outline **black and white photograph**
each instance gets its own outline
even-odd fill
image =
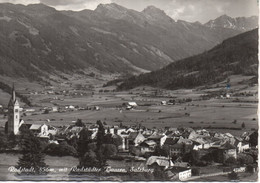
[[[0,0],[0,182],[41,181],[96,181],[123,182],[132,181],[155,182],[258,182],[258,71],[259,67],[258,42],[259,4],[258,0]]]

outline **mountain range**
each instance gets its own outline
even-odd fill
[[[163,11],[153,6],[149,6],[140,12],[123,7],[116,4],[100,4],[94,11],[90,10],[85,10],[77,12],[73,11],[58,11],[43,4],[23,5],[16,5],[8,3],[2,3],[0,6],[0,75],[14,77],[14,78],[21,77],[40,81],[44,78],[48,78],[49,74],[71,73],[76,72],[83,74],[92,71],[99,71],[105,73],[138,74],[156,70],[176,61],[188,57],[201,53],[215,46],[228,38],[257,27],[258,25],[258,17],[240,18],[233,18],[226,16],[222,16],[205,24],[197,23],[199,22],[192,23],[180,20],[176,21],[170,17]]]
[[[254,29],[254,30],[235,36],[224,41],[212,49],[201,54],[177,61],[159,70],[137,76],[132,77],[126,80],[117,88],[121,90],[130,89],[145,85],[168,89],[191,88],[215,84],[225,80],[232,75],[241,75],[258,76],[258,29]]]

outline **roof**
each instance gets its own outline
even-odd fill
[[[221,146],[221,149],[236,149],[236,147],[235,146],[230,144],[230,143],[227,142]]]
[[[133,140],[136,138],[139,133],[140,132],[130,132],[129,137],[128,135],[128,139]]]
[[[179,139],[167,138],[164,143],[164,145],[172,145],[176,144]]]
[[[188,168],[176,166],[174,166],[169,169],[172,173],[177,173],[182,172],[190,169]]]
[[[189,139],[186,139],[180,138],[177,143],[193,143],[193,141]]]
[[[170,160],[168,159],[170,158],[159,156],[152,156],[150,157],[149,157],[146,163],[146,165],[151,165],[155,163],[159,166],[166,167],[170,166],[168,165],[173,166],[173,162]]]
[[[190,167],[190,164],[187,162],[176,162],[175,161],[174,166],[188,168],[186,167]]]
[[[148,140],[143,142],[139,145],[143,146],[141,145],[154,146],[158,144],[154,141],[152,140]]]
[[[169,146],[172,148],[183,149],[184,148],[184,144],[180,144],[176,143],[176,144]]]
[[[72,127],[70,131],[80,131],[84,128],[82,127],[81,127],[76,126]]]
[[[133,106],[137,106],[137,103],[135,102],[128,102],[128,105]]]
[[[31,124],[27,124],[23,123],[19,128],[21,130],[22,129],[26,129],[24,128],[29,129],[31,129],[29,128],[33,125]]]
[[[153,134],[149,136],[148,135],[148,139],[157,139],[157,140],[162,138],[163,135],[160,135],[156,133]]]
[[[33,130],[37,130],[43,125],[39,124],[32,124],[30,128],[28,129]]]

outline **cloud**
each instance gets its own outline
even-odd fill
[[[31,4],[36,4],[40,3],[40,0],[0,0],[0,3],[7,3],[5,2],[16,4],[22,4],[26,5]]]
[[[85,9],[89,9],[94,10],[100,3],[105,4],[112,3],[112,1],[110,0],[40,0],[41,3],[51,6],[59,10],[76,10],[76,11]]]

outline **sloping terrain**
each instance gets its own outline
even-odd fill
[[[162,11],[153,6],[147,7],[144,11],[139,12],[125,8],[116,4],[99,5],[95,11],[85,10],[79,12],[67,11],[58,11],[42,4],[37,4],[25,6],[6,3],[2,3],[0,7],[0,75],[16,78],[25,78],[32,80],[41,81],[50,74],[67,73],[80,73],[84,74],[87,71],[97,70],[104,73],[137,74],[158,69],[177,60],[200,53],[214,46],[229,37],[233,36],[243,31],[230,28],[224,28],[220,27],[213,29],[198,23],[191,23],[183,21],[175,21],[168,16]]]
[[[159,70],[138,76],[132,77],[124,81],[117,89],[130,89],[139,86],[146,85],[168,89],[187,88],[192,88],[198,86],[203,86],[216,83],[225,80],[231,75],[236,75],[238,74],[256,76],[258,75],[258,29],[253,30],[228,39],[223,42],[212,49],[196,56],[177,61]]]

